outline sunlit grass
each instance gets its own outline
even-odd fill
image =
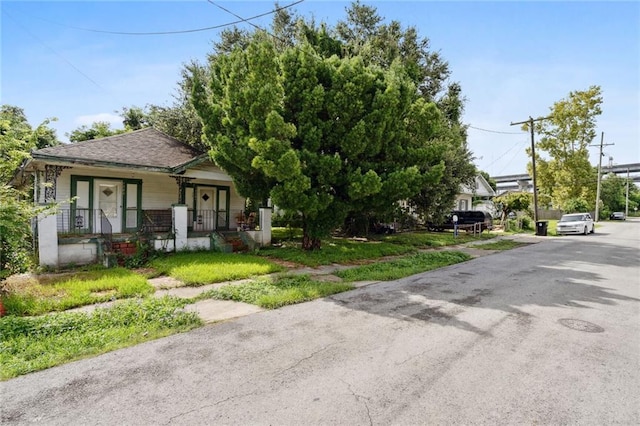
[[[496,250],[508,250],[519,247],[524,246],[529,244],[510,240],[502,240],[483,244],[473,245],[472,247],[477,249]]]
[[[294,243],[286,244],[281,247],[273,247],[260,250],[259,255],[271,257],[302,265],[314,267],[322,265],[327,265],[335,263],[347,264],[366,259],[373,259],[385,256],[390,256],[401,255],[415,252],[416,248],[409,245],[391,244],[393,243],[374,241],[359,241],[347,239],[333,238],[335,239],[323,240],[320,250],[306,251],[301,249],[300,244]]]
[[[274,309],[282,306],[299,303],[350,290],[353,286],[347,283],[320,282],[312,279],[307,275],[287,275],[274,278],[267,277],[247,283],[226,286],[206,292],[201,297],[237,301],[256,305],[268,309]]]
[[[150,298],[143,300],[133,300],[123,301],[108,309],[99,309],[90,314],[82,313],[56,313],[35,317],[8,316],[0,318],[0,379],[6,379],[55,366],[74,360],[103,353],[194,328],[202,323],[196,314],[181,311],[186,302],[173,298],[160,299]]]
[[[186,252],[152,260],[150,266],[161,274],[170,276],[183,282],[188,285],[201,285],[267,274],[284,270],[284,268],[262,257],[244,254],[209,252]]]
[[[281,227],[272,227],[272,241],[278,242],[282,241],[286,241],[301,240],[303,234],[301,228]]]
[[[464,231],[459,232],[457,237],[452,231],[444,231],[442,232],[410,232],[387,235],[378,237],[380,240],[389,243],[414,246],[419,248],[440,247],[467,243],[481,239],[490,239],[495,238],[495,235],[485,231],[477,237]]]
[[[420,253],[390,261],[373,263],[337,272],[334,274],[349,282],[358,281],[386,281],[393,280],[420,273],[469,260],[472,257],[464,253],[453,251],[440,251],[432,252]]]
[[[60,311],[91,304],[99,303],[111,300],[133,297],[140,297],[153,293],[154,289],[143,276],[122,268],[113,269],[96,269],[88,271],[80,271],[72,274],[34,276],[26,278],[14,277],[9,279],[5,285],[6,293],[1,298],[8,315],[38,315],[49,312]]]

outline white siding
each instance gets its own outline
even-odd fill
[[[90,177],[121,179],[134,179],[142,181],[142,209],[167,209],[178,202],[178,185],[175,179],[166,174],[135,171],[127,171],[122,169],[93,168],[82,166],[77,166],[63,171],[57,180],[56,201],[62,203],[62,207],[68,207],[71,196],[71,175]],[[197,185],[212,185],[230,187],[230,211],[244,209],[245,200],[237,194],[232,182],[219,180],[193,179],[191,183]],[[44,194],[44,186],[40,193]]]

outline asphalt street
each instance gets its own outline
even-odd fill
[[[536,239],[537,243],[400,280],[372,285],[325,299],[256,314],[43,371],[0,383],[2,424],[115,425],[196,425],[200,424],[285,425],[541,424],[640,425],[640,221],[603,222],[594,235]]]

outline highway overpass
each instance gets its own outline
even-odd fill
[[[490,177],[495,180],[497,184],[498,193],[509,190],[531,190],[532,184],[532,177],[528,174],[513,174],[515,175],[494,176]],[[630,164],[624,164],[609,166],[602,166],[602,175],[613,173],[622,177],[626,177],[628,171],[630,178],[635,182],[640,183],[640,163],[632,163]]]

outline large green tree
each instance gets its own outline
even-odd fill
[[[420,38],[416,27],[404,28],[398,20],[385,23],[374,7],[358,2],[352,3],[347,10],[347,19],[336,24],[337,33],[349,54],[362,57],[365,63],[387,68],[395,61],[400,61],[410,79],[416,86],[420,95],[425,101],[434,103],[441,112],[438,125],[433,128],[429,142],[434,156],[432,160],[437,157],[443,164],[443,172],[437,183],[425,185],[419,193],[409,199],[409,203],[413,211],[432,220],[449,212],[462,185],[472,183],[476,173],[467,144],[466,126],[462,122],[464,102],[460,85],[456,82],[449,79],[451,75],[448,64],[439,53],[431,50],[429,38]],[[425,162],[424,167],[430,167],[434,162]]]
[[[233,177],[240,194],[262,200],[270,197],[281,209],[299,211],[303,220],[304,248],[319,248],[321,238],[343,223],[349,213],[364,209],[393,209],[398,201],[409,197],[431,182],[437,182],[443,168],[429,144],[441,114],[436,105],[423,100],[399,60],[386,69],[365,63],[361,58],[339,57],[340,46],[325,30],[306,27],[309,42],[277,52],[271,37],[257,32],[245,49],[237,49],[228,55],[219,55],[212,61],[211,82],[208,91],[196,90],[194,94],[195,105],[205,124],[204,133],[214,159]],[[434,167],[425,167],[430,161]]]
[[[69,138],[70,142],[74,143],[107,137],[123,133],[129,130],[125,129],[112,129],[110,122],[99,121],[91,123],[91,126],[83,125],[75,129],[72,132],[64,134]]]
[[[589,161],[589,145],[596,140],[596,119],[601,113],[602,95],[600,86],[592,86],[586,90],[569,92],[568,97],[557,102],[550,108],[551,112],[549,119],[535,123],[535,129],[539,139],[536,145],[537,184],[543,205],[549,203],[555,208],[566,209],[576,203],[594,208],[597,179],[597,171]]]
[[[50,122],[57,118],[48,118],[41,123],[34,129],[29,123],[25,114],[24,110],[16,106],[4,104],[0,108],[0,184],[7,184],[16,171],[18,167],[24,159],[28,158],[31,150],[44,148],[50,146],[54,146],[60,143],[57,138],[55,130],[49,127]]]
[[[605,218],[610,212],[619,211],[625,211],[627,202],[627,181],[626,177],[621,177],[612,173],[605,176],[601,182],[601,190],[600,197],[603,207],[602,211]],[[633,211],[640,203],[640,190],[630,178],[628,183],[629,189],[629,211]]]
[[[31,264],[31,220],[41,209],[32,205],[29,190],[22,191],[8,185],[22,162],[28,158],[31,150],[59,144],[55,131],[48,126],[52,119],[48,119],[39,125],[35,129],[30,125],[24,112],[21,108],[10,105],[3,105],[0,109],[0,259],[0,280],[8,274],[26,270]]]

